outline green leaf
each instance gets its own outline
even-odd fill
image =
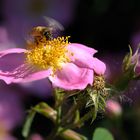
[[[91,125],[93,123],[97,116],[97,110],[94,108],[91,109],[92,115]]]
[[[76,110],[75,114],[74,123],[77,124],[75,123],[79,122],[80,118],[80,111],[78,110]]]
[[[102,110],[104,110],[106,105],[105,99],[100,95],[99,96],[99,108]]]
[[[22,132],[23,137],[27,138],[29,134],[31,126],[32,123],[36,113],[35,111],[30,111],[30,112],[27,117],[25,123],[23,127]]]
[[[103,128],[97,128],[94,133],[93,136],[92,140],[114,140],[114,139],[112,135],[107,129]]]

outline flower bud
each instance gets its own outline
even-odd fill
[[[117,101],[112,100],[108,100],[106,103],[106,112],[108,116],[112,117],[116,117],[121,115],[122,113],[122,109],[120,105]]]
[[[134,71],[136,76],[140,76],[140,53],[137,53],[137,56],[133,56],[133,57],[137,57],[137,61]]]
[[[136,77],[139,77],[140,75],[140,55],[139,50],[140,46],[139,45],[135,53],[133,54],[132,55],[132,51],[131,47],[129,47],[130,51],[125,57],[123,61],[123,70],[126,74],[127,72],[127,74],[130,78],[130,80],[132,76],[132,79]]]

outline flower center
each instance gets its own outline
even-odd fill
[[[66,63],[71,61],[70,60],[67,54],[68,54],[67,45],[69,44],[68,39],[70,37],[58,37],[51,40],[49,40],[44,43],[46,44],[42,44],[32,47],[30,47],[26,53],[26,62],[32,64],[37,67],[44,70],[47,69],[51,68],[54,74],[57,70],[58,70],[62,68],[62,63]]]

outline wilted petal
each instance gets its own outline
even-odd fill
[[[51,76],[48,78],[52,81],[53,85],[67,90],[80,89],[84,89],[88,84],[92,84],[93,80],[93,70],[88,69],[84,68],[81,68],[72,63],[66,63],[68,64],[64,64],[63,69],[58,71],[55,76]]]
[[[25,57],[24,52],[27,50],[23,49],[8,49],[10,50],[2,51],[0,53],[0,79],[4,80],[7,84],[14,83],[24,82],[28,82],[37,80],[45,78],[49,76],[50,72],[50,70],[37,71],[37,70],[30,66],[26,64],[25,63]]]

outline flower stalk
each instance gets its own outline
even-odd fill
[[[56,111],[48,105],[45,103],[40,103],[33,108],[32,109],[38,113],[53,121],[55,124],[57,120],[57,116],[58,116]],[[58,130],[54,130],[56,131],[52,133],[56,135],[55,136],[54,138],[58,135],[62,137],[67,140],[86,140],[86,138],[82,135],[72,130],[68,129],[64,130],[66,131],[62,131],[63,129],[62,127],[58,127],[58,125],[56,129]],[[53,139],[52,134],[47,138],[51,138],[51,140]]]

